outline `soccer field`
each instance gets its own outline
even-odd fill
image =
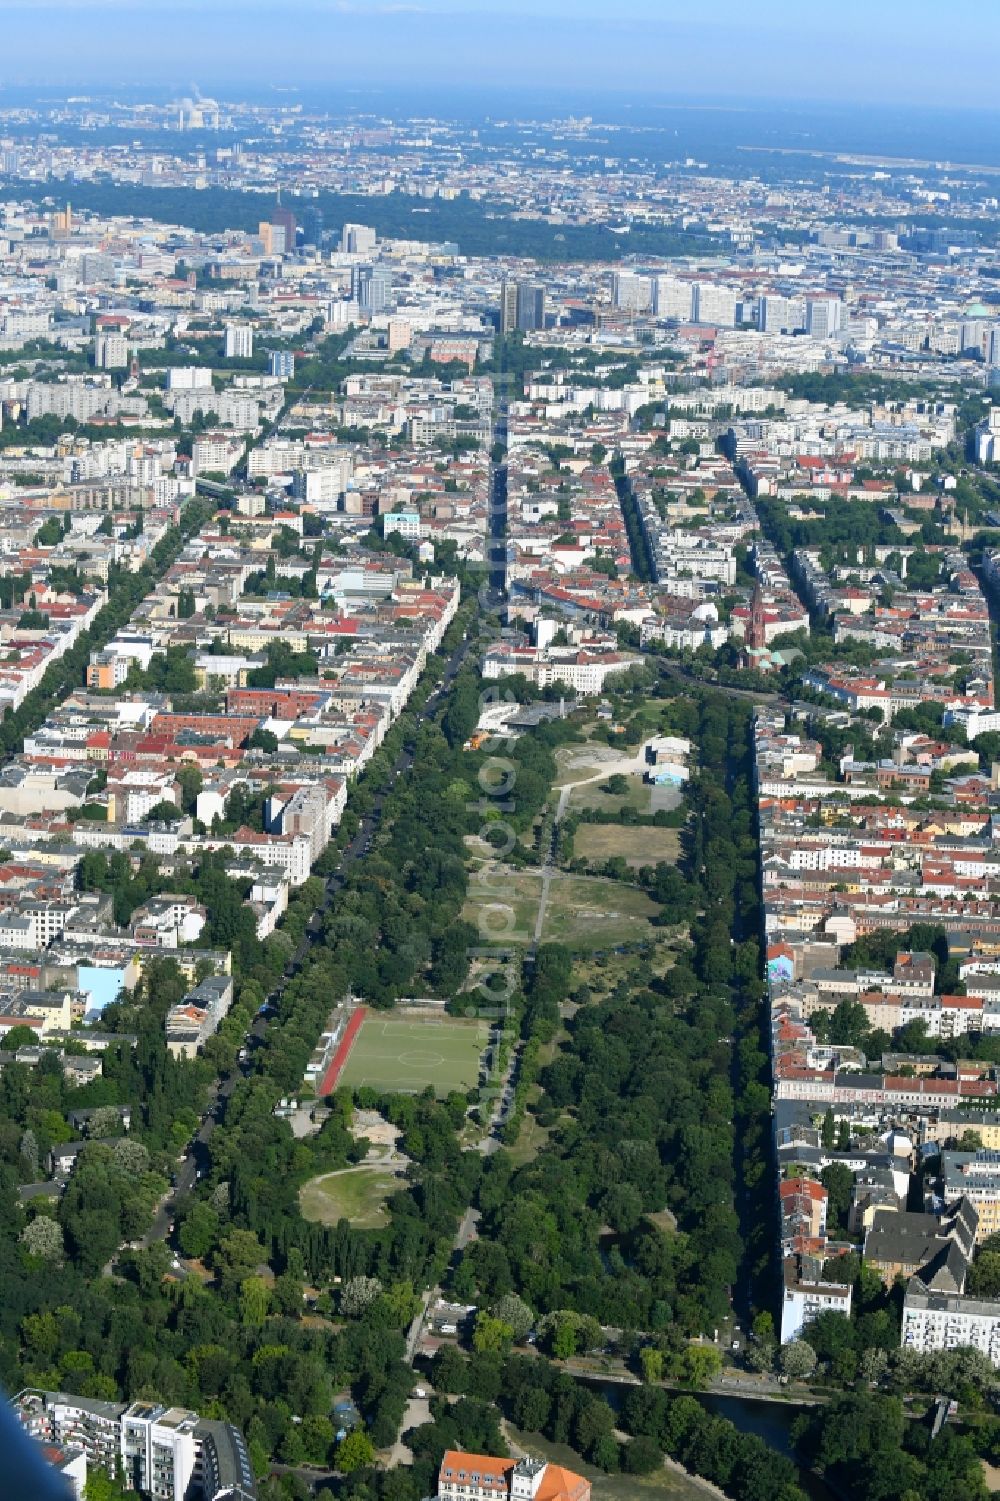
[[[365,1018],[337,1082],[340,1087],[355,1088],[367,1086],[383,1091],[417,1093],[431,1085],[440,1096],[454,1090],[467,1091],[478,1083],[481,1057],[489,1037],[488,1023],[459,1018],[441,1017],[402,1020],[385,1018],[369,1013]]]

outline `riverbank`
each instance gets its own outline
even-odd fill
[[[714,1415],[728,1420],[739,1432],[756,1436],[778,1453],[791,1460],[798,1470],[798,1483],[810,1501],[838,1501],[836,1493],[822,1477],[801,1465],[791,1440],[790,1426],[803,1408],[815,1404],[808,1398],[765,1393],[750,1395],[745,1393],[714,1390],[682,1393],[678,1388],[674,1394],[692,1396]],[[615,1411],[619,1411],[623,1387],[640,1384],[636,1378],[626,1375],[616,1378],[570,1370],[570,1374],[597,1388]],[[704,1486],[717,1497],[725,1494],[709,1483],[677,1467],[692,1486]],[[595,1487],[595,1499],[601,1495]],[[639,1483],[631,1476],[633,1485]]]
[[[565,1466],[584,1476],[592,1485],[592,1501],[706,1501],[707,1496],[716,1501],[728,1501],[723,1492],[710,1483],[690,1474],[674,1461],[666,1459],[663,1470],[650,1476],[610,1475],[582,1461],[579,1455],[567,1446],[554,1443],[535,1433],[525,1433],[508,1424],[505,1428],[512,1448],[534,1457]]]

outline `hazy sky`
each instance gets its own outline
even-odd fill
[[[1000,30],[1000,4],[995,0],[726,0],[446,0],[165,0],[0,0],[0,85],[43,82],[187,85],[195,79],[206,89],[237,84],[328,85],[334,95],[355,86],[406,85],[432,93],[455,85],[623,92],[860,100],[993,107]]]

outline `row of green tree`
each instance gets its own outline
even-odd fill
[[[537,1076],[542,1093],[531,1111],[547,1134],[538,1156],[520,1167],[503,1151],[488,1161],[479,1194],[480,1232],[453,1274],[455,1294],[486,1303],[514,1291],[539,1313],[573,1310],[618,1329],[708,1331],[729,1312],[728,1290],[736,1283],[744,1250],[735,1209],[734,1099],[731,1084],[734,981],[756,978],[757,944],[732,943],[755,895],[756,849],[748,804],[746,712],[707,696],[696,710],[701,774],[692,779],[684,876],[663,871],[664,920],[680,923],[693,918],[692,942],[679,948],[672,968],[638,991],[620,985],[603,1002],[584,1004],[564,1026],[567,1038]],[[572,954],[556,944],[538,950],[520,1024],[527,1045],[550,1042],[560,1025],[560,1004],[574,995]],[[750,1109],[767,1121],[767,1090],[747,1096]]]

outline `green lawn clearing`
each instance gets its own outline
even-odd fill
[[[515,870],[511,867],[493,865],[473,869],[470,873],[467,899],[463,909],[463,918],[476,927],[484,946],[531,942],[541,894],[541,875],[538,870]]]
[[[389,1217],[384,1203],[404,1182],[402,1172],[377,1167],[360,1166],[330,1173],[313,1179],[302,1186],[299,1193],[300,1210],[305,1220],[333,1226],[342,1218],[348,1219],[354,1228],[365,1229],[379,1228],[388,1223]]]
[[[658,906],[642,889],[623,883],[590,876],[571,876],[553,869],[541,938],[543,942],[559,942],[584,952],[648,939],[654,934],[649,920],[658,913]],[[486,944],[531,944],[541,893],[541,874],[537,871],[502,870],[489,888],[479,887],[473,873],[462,917],[477,926]],[[676,830],[644,831],[676,836]]]
[[[570,795],[567,811],[571,813],[585,809],[619,814],[626,807],[642,814],[651,812],[652,785],[644,781],[638,773],[628,774],[628,788],[626,792],[617,794],[604,791],[608,778],[574,787]]]
[[[653,826],[632,826],[612,824],[580,824],[575,831],[573,842],[573,855],[595,863],[619,856],[631,867],[636,868],[661,862],[676,863],[680,848],[680,830]]]
[[[606,948],[649,939],[655,933],[650,920],[660,911],[657,905],[642,889],[620,882],[585,876],[570,876],[556,871],[552,876],[542,935],[543,942],[557,942],[582,951]]]

